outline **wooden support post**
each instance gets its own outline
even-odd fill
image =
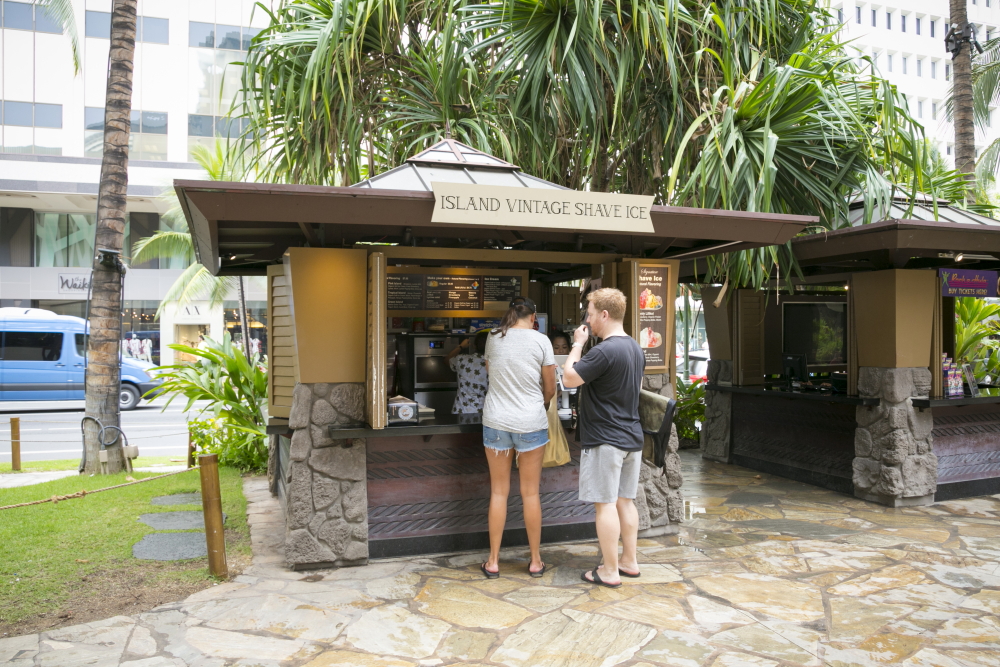
[[[213,454],[199,456],[200,473],[204,519],[210,573],[215,577],[228,578],[228,572],[226,556],[222,507],[217,455]]]
[[[186,467],[189,469],[195,466],[195,453],[196,449],[193,440],[193,438],[189,430],[189,434],[187,453],[187,458]]]
[[[20,430],[20,421],[19,417],[10,417],[11,449],[12,460],[11,458],[12,471],[21,471]]]

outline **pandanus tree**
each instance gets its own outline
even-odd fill
[[[477,4],[463,0],[286,0],[270,14],[270,25],[253,40],[245,61],[240,102],[233,111],[249,120],[241,151],[262,180],[345,185],[399,165],[408,156],[446,135],[519,164],[525,171],[572,188],[655,195],[657,203],[816,215],[828,230],[845,224],[848,201],[863,197],[868,221],[896,193],[935,189],[918,168],[927,161],[922,128],[907,114],[905,99],[866,62],[849,57],[821,0],[756,0],[722,3],[705,0],[498,0]],[[707,279],[762,286],[777,266],[784,277],[794,269],[787,246],[718,256],[704,268]]]

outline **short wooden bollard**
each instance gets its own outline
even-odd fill
[[[189,469],[195,466],[195,447],[192,436],[189,431],[188,449],[187,452],[187,468]]]
[[[12,471],[21,471],[20,430],[20,421],[18,417],[10,417],[11,448],[11,458]]]
[[[202,494],[202,500],[209,565],[210,573],[215,576],[224,578],[228,577],[228,572],[225,547],[224,529],[217,455],[212,454],[198,456]]]

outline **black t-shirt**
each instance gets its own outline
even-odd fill
[[[645,362],[643,353],[637,342],[629,336],[612,336],[590,350],[574,367],[585,383],[581,388],[579,403],[579,439],[582,447],[593,447],[608,444],[627,451],[638,451],[643,449],[643,437],[639,416],[639,399]]]

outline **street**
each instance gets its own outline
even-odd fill
[[[0,402],[0,462],[10,462],[10,417],[20,417],[21,449],[21,461],[55,460],[79,458],[81,454],[80,422],[84,415],[84,401]],[[188,412],[184,412],[185,400],[177,399],[165,410],[166,399],[159,398],[149,402],[144,401],[132,411],[122,412],[122,428],[130,444],[139,445],[140,457],[147,456],[184,458],[187,451],[187,420],[197,418],[199,410],[208,402],[199,402]]]

